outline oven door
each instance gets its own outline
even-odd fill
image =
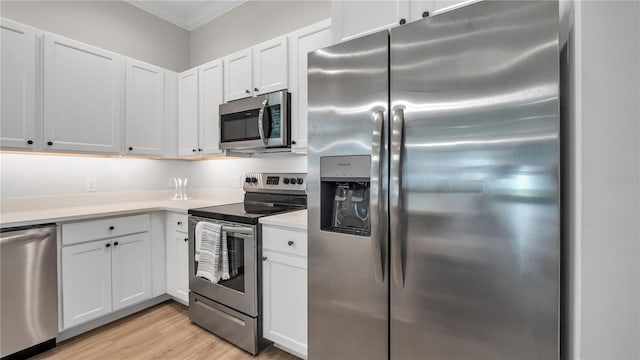
[[[222,304],[253,317],[258,316],[257,279],[257,231],[255,226],[190,216],[189,223],[189,285],[190,291]],[[195,228],[197,223],[203,221],[223,225],[227,235],[227,243],[229,258],[229,266],[230,280],[221,280],[216,284],[196,276],[198,264],[195,259]]]
[[[239,150],[257,150],[275,147],[283,147],[290,146],[290,137],[289,130],[290,124],[289,93],[285,91],[280,91],[251,98],[243,99],[220,105],[220,149]]]

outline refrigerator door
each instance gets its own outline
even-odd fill
[[[390,352],[393,359],[559,359],[559,263],[560,259],[559,116],[559,70],[558,3],[550,1],[485,1],[391,30],[391,155],[389,188],[391,268]]]
[[[384,31],[362,38],[309,53],[308,87],[309,109],[308,178],[308,243],[309,359],[388,359],[388,279],[386,207],[387,202],[388,170],[386,156],[388,125],[388,32]]]

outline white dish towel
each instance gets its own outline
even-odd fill
[[[196,276],[207,280],[214,283],[218,283],[221,279],[226,280],[230,278],[229,273],[229,264],[227,244],[226,233],[222,231],[222,225],[204,222],[197,222],[195,230],[195,259],[198,263],[197,267]]]

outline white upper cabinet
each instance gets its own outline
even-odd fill
[[[315,50],[331,45],[332,39],[331,18],[304,28],[294,32],[289,35],[289,42],[291,47],[289,64],[291,99],[292,133],[292,151],[304,151],[307,147],[308,102],[307,93],[308,77],[307,73],[308,69],[308,53]]]
[[[196,156],[198,153],[198,69],[194,68],[179,74],[178,93],[179,98],[178,103],[178,156]]]
[[[44,48],[44,134],[45,150],[63,150],[83,152],[119,153],[124,112],[123,104],[124,98],[124,61],[121,56],[105,50],[51,34],[44,34]]]
[[[205,155],[220,154],[219,143],[220,137],[219,114],[219,105],[223,103],[223,61],[220,59],[198,66],[199,78],[199,107],[200,111],[199,122],[199,149],[201,149],[201,154]]]
[[[253,58],[254,68],[253,73],[254,95],[272,92],[288,88],[288,43],[286,35],[262,43],[253,47]]]
[[[164,151],[165,111],[165,69],[131,59],[126,59],[126,108],[125,153],[139,155],[162,155]]]
[[[1,18],[0,23],[0,61],[1,67],[0,72],[1,90],[0,144],[3,148],[36,149],[41,148],[41,119],[37,115],[36,108],[37,104],[36,91],[38,85],[37,81],[38,57],[38,44],[37,33],[35,29]]]
[[[332,11],[333,43],[345,41],[371,33],[389,28],[398,25],[402,22],[406,22],[410,21],[410,3],[406,0],[357,1],[332,0]]]
[[[252,59],[252,48],[249,48],[224,57],[224,97],[225,101],[230,101],[242,98],[253,96]]]

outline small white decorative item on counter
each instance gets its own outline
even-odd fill
[[[169,180],[169,196],[170,200],[187,200],[192,198],[191,184],[188,178],[170,177]]]

